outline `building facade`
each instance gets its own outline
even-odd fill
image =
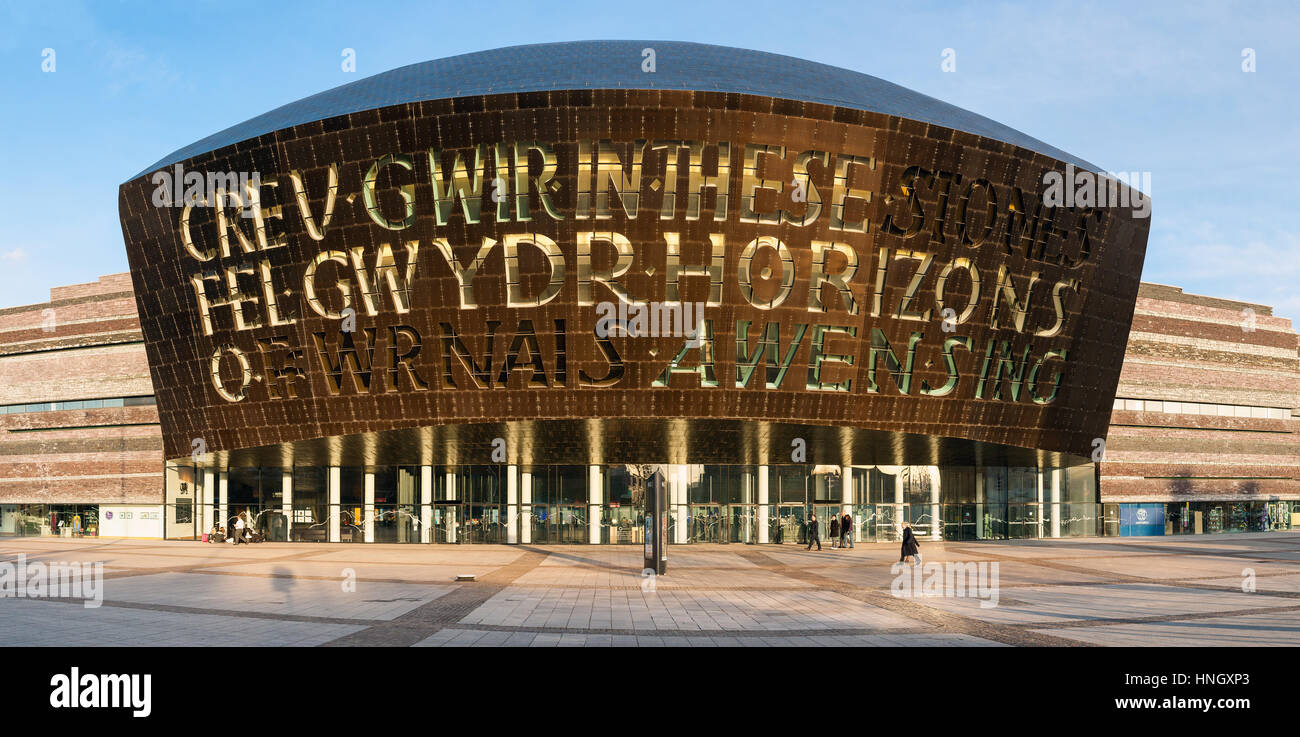
[[[168,535],[192,536],[244,513],[274,539],[436,542],[639,542],[644,483],[659,473],[670,488],[672,541],[787,542],[804,534],[807,513],[852,512],[859,539],[891,539],[904,519],[924,534],[954,539],[1091,535],[1102,531],[1092,440],[1105,436],[1137,294],[1149,222],[1150,202],[1089,164],[996,122],[866,75],[770,54],[684,43],[588,42],[519,47],[411,65],[286,105],[168,155],[120,188],[121,219],[162,430],[168,508],[193,505],[192,524],[171,526]],[[1089,200],[1065,205],[1050,197],[1052,177],[1089,185]]]
[[[101,277],[97,282],[52,288],[48,303],[0,309],[0,535],[106,535],[132,537],[162,537],[164,528],[162,497],[162,441],[151,381],[129,273]]]
[[[1300,528],[1300,440],[1295,409],[1300,406],[1300,362],[1297,355],[1297,336],[1289,319],[1276,317],[1269,306],[1189,294],[1176,287],[1145,283],[1141,284],[1100,470],[1102,501],[1110,504],[1112,523],[1126,534],[1191,534]]]
[[[1300,362],[1287,346],[1298,340],[1289,320],[1275,316],[1269,306],[1184,293],[1178,288],[1142,282],[1099,474],[1103,524],[1098,534],[1161,535],[1300,529],[1300,480],[1295,412]],[[5,433],[0,449],[0,536],[72,534],[159,537],[163,512],[172,537],[193,537],[195,510],[174,474],[172,502],[163,507],[163,451],[147,377],[147,365],[128,274],[115,274],[91,284],[52,288],[50,302],[0,310],[5,340],[0,366],[6,391],[0,417]],[[804,496],[796,469],[686,467],[686,540],[759,541],[747,512],[739,482],[756,487],[755,473],[768,473],[768,498],[779,500],[767,518],[787,521],[768,531],[767,542],[798,541]],[[906,468],[889,475],[878,469],[854,469],[852,512],[872,523],[861,539],[887,539],[897,518],[925,519],[931,490],[922,485],[931,470]],[[557,522],[529,509],[541,525],[520,534],[527,541],[587,542],[584,467],[515,468],[524,499],[557,499]],[[292,518],[292,490],[324,485],[320,472],[300,468],[286,484],[284,472],[235,469],[235,499],[257,500],[258,509],[278,504],[284,517]],[[608,468],[600,540],[608,542],[639,540],[627,522],[639,514],[637,467]],[[443,504],[430,506],[430,539],[456,540],[447,490],[454,487],[460,469],[437,469]],[[814,508],[824,518],[843,496],[843,475],[816,468]],[[960,534],[956,523],[969,504],[942,503],[939,518],[950,522],[939,534]],[[402,536],[381,518],[376,521],[377,540],[423,540],[414,528]],[[374,478],[379,498],[395,494],[399,479],[385,468]],[[1003,511],[996,528],[976,531],[980,538],[1012,534]],[[1029,504],[1038,505],[1036,481],[1020,472],[1019,485],[1032,487]],[[413,499],[416,468],[401,476]],[[717,517],[723,505],[738,512],[738,519]],[[894,503],[901,480],[905,507]],[[355,508],[343,513],[364,520],[364,510]],[[559,490],[553,498],[540,491],[544,486]],[[1073,483],[1087,484],[1086,476],[1076,472]]]

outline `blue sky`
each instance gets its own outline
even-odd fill
[[[1292,3],[972,3],[764,2],[557,2],[385,3],[37,3],[17,1],[0,10],[0,307],[44,301],[50,286],[82,282],[127,268],[116,207],[118,185],[164,155],[218,130],[309,94],[409,63],[512,44],[599,38],[635,38],[697,41],[783,53],[875,75],[998,120],[1111,171],[1151,171],[1154,212],[1144,278],[1194,292],[1271,304],[1285,317],[1300,318],[1300,230],[1295,175],[1299,175],[1300,7]],[[345,73],[340,65],[343,48],[356,49],[357,73]],[[944,73],[940,66],[945,48],[956,51],[956,72]],[[55,50],[55,72],[42,72],[43,49]],[[1256,72],[1242,72],[1242,52],[1255,51]]]

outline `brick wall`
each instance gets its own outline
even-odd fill
[[[1281,498],[1300,499],[1300,447],[1296,433],[1300,428],[1294,408],[1300,406],[1300,343],[1289,319],[1274,316],[1268,306],[1188,294],[1176,287],[1142,283],[1116,396],[1121,400],[1144,400],[1141,409],[1124,406],[1113,411],[1101,469],[1101,495],[1104,502],[1229,500]],[[1222,406],[1272,408],[1268,416],[1224,416]],[[1149,401],[1177,402],[1176,412],[1151,411]],[[1201,404],[1221,405],[1216,416],[1199,413]],[[1198,404],[1197,413],[1187,412],[1186,403]]]
[[[48,303],[0,309],[0,405],[154,395],[128,273],[101,277],[97,282],[52,288]],[[159,503],[162,499],[162,446],[156,407],[150,405],[0,414],[0,503]]]

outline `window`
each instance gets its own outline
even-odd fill
[[[261,506],[260,473],[259,467],[237,467],[228,469],[227,476],[227,500],[229,505],[246,505]]]
[[[1261,407],[1263,406],[1170,401],[1162,400],[1115,398],[1113,406],[1113,410],[1156,412],[1224,417],[1288,419],[1291,413],[1290,408]]]
[[[328,503],[326,468],[315,466],[299,466],[294,469],[293,492],[293,504],[303,506],[323,505]]]
[[[175,518],[176,524],[191,524],[193,521],[193,500],[189,498],[177,498],[175,502]]]
[[[360,467],[341,467],[339,472],[340,482],[340,503],[345,506],[360,506],[364,504],[365,489],[364,468]]]
[[[156,405],[156,398],[152,396],[128,397],[74,400],[6,405],[0,405],[0,414],[11,414],[35,412],[58,411],[86,409],[113,408],[127,406],[135,406]]]

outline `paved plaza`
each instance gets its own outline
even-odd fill
[[[66,599],[0,598],[0,640],[4,645],[411,646],[1007,646],[1024,645],[1255,646],[1300,645],[1300,532],[1166,538],[1117,538],[922,544],[926,563],[998,563],[997,606],[981,605],[981,598],[923,589],[914,598],[891,594],[896,544],[859,544],[856,549],[807,551],[795,546],[691,545],[670,548],[667,575],[650,582],[642,578],[639,546],[420,546],[324,544],[266,544],[243,546],[117,539],[0,538],[0,561],[104,563],[103,605],[94,609]],[[459,574],[474,574],[473,582],[456,582]]]

